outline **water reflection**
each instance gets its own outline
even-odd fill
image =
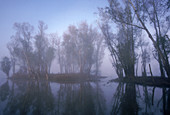
[[[7,81],[3,83],[0,87],[0,114],[5,115],[25,114],[44,115],[48,114],[55,115],[75,115],[79,114],[84,115],[103,115],[107,114],[118,115],[130,115],[144,114],[146,115],[155,114],[170,115],[170,89],[165,87],[161,88],[155,87],[144,86],[132,84],[119,83],[116,86],[114,82],[109,85],[102,85],[103,81],[94,83],[94,82],[69,83],[51,83],[47,81],[16,81],[12,82],[7,80]],[[112,90],[110,85],[115,85]],[[113,97],[108,99],[108,95]],[[110,88],[110,92],[106,90]]]
[[[4,89],[8,89],[8,95],[6,95],[6,101],[7,101],[2,112],[4,115],[15,114],[29,114],[27,113],[36,114],[44,114],[51,113],[54,109],[54,98],[51,92],[51,90],[48,82],[40,82],[42,83],[36,82],[12,82],[12,84],[11,88],[8,87],[10,87],[7,80],[7,83],[4,84],[6,88]],[[3,102],[3,100],[0,101]]]
[[[148,89],[148,86],[140,86],[133,84],[128,84],[130,83],[125,84],[123,83],[119,83],[117,87],[113,97],[113,101],[111,113],[113,115],[136,115],[140,114],[149,115],[153,115],[157,114],[168,115],[170,114],[170,89],[168,88],[163,88],[149,87]],[[155,96],[155,89],[157,89],[156,94]]]
[[[57,105],[58,107],[57,114],[74,115],[78,114],[87,115],[104,114],[105,106],[104,107],[105,103],[104,98],[101,92],[102,92],[97,83],[95,88],[88,82],[84,82],[86,83],[74,84],[60,84],[60,87],[58,93],[58,99]]]
[[[135,84],[128,84],[124,85],[123,83],[119,83],[119,84],[117,88],[116,92],[114,96],[114,100],[113,109],[112,108],[111,114],[116,115],[114,114],[127,115],[136,115],[138,112],[139,107],[138,106],[136,98],[136,93]],[[125,85],[125,90],[124,88]]]
[[[26,114],[45,115],[50,114],[55,115],[53,114],[61,115],[59,114],[66,115],[74,115],[78,114],[85,115],[94,115],[96,114],[101,115],[105,114],[105,101],[104,96],[101,89],[100,88],[98,83],[91,83],[87,82],[76,84],[67,84],[69,83],[61,84],[56,84],[59,86],[59,90],[57,92],[57,96],[53,95],[51,86],[49,82],[47,81],[40,81],[42,82],[34,81],[22,81],[12,82],[6,81],[0,88],[0,100],[0,114],[8,115],[11,114],[13,115],[18,114]]]

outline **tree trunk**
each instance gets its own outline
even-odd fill
[[[153,76],[150,64],[149,63],[149,68],[151,76],[153,77]]]
[[[162,63],[160,57],[159,53],[158,55],[158,59],[160,70],[161,74],[161,78],[162,76],[164,79],[165,76]]]

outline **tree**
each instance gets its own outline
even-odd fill
[[[64,61],[65,65],[64,63],[65,72],[67,73],[71,73],[78,72],[79,70],[79,66],[78,68],[79,64],[80,57],[79,53],[80,53],[79,51],[81,50],[80,47],[81,44],[77,43],[79,42],[78,34],[78,30],[76,26],[72,25],[68,27],[68,31],[63,34],[63,40],[62,44],[63,50],[62,49],[64,56],[63,55]]]
[[[121,23],[125,25],[129,25],[133,27],[136,27],[145,31],[150,39],[152,41],[155,48],[159,55],[164,68],[166,72],[168,77],[170,77],[170,69],[168,57],[166,50],[165,50],[159,46],[157,39],[159,38],[159,39],[165,36],[168,31],[170,26],[169,25],[170,23],[168,14],[169,8],[167,5],[167,0],[158,1],[152,0],[134,0],[136,1],[130,0],[126,0],[121,2],[121,3],[115,0],[109,0],[109,7],[107,7],[103,10],[104,9],[100,9],[110,20],[115,22],[117,24]],[[149,24],[149,21],[151,21],[150,24],[157,32],[155,32],[156,36],[156,39],[154,37],[154,34],[152,34],[152,28],[151,30],[145,25]],[[124,12],[124,6],[128,5],[126,6],[128,6],[131,12],[132,13]],[[128,14],[134,15],[133,16],[131,19],[134,21],[130,21],[125,18]],[[164,34],[161,33],[164,31]],[[163,24],[160,23],[165,23]]]
[[[102,63],[102,60],[104,56],[104,52],[105,48],[103,41],[104,40],[104,36],[100,34],[96,34],[94,46],[94,62],[95,60],[94,64],[94,68],[95,68],[94,70],[96,77],[99,73],[100,75],[100,73],[99,69]]]
[[[15,35],[14,35],[10,38],[12,39],[11,43],[8,44],[8,48],[10,52],[12,59],[13,71],[15,71],[15,61],[17,60],[19,61],[20,69],[22,69],[24,73],[29,73],[29,74],[33,73],[30,71],[32,71],[30,65],[30,54],[31,54],[33,49],[32,46],[32,38],[33,28],[34,30],[33,26],[32,26],[28,23],[14,23],[14,26],[13,27],[16,31]]]
[[[29,76],[36,77],[40,78],[39,77],[41,76],[39,75],[46,74],[47,79],[48,78],[47,74],[50,72],[51,64],[55,56],[54,51],[55,53],[55,49],[53,45],[53,44],[48,41],[48,38],[45,32],[46,28],[47,30],[47,25],[43,23],[45,22],[40,21],[39,24],[38,29],[39,27],[39,32],[33,37],[32,32],[33,34],[33,26],[32,26],[28,23],[16,23],[14,24],[14,28],[16,31],[15,35],[10,38],[12,39],[7,45],[8,49],[9,49],[12,62],[13,69],[13,73],[15,73],[15,68],[16,62],[18,66],[19,64],[20,70],[17,72],[21,73],[22,72],[24,74],[29,74]],[[35,38],[34,40],[31,38]]]
[[[99,72],[99,68],[102,62],[102,58],[103,58],[102,54],[104,53],[104,48],[102,48],[103,38],[96,29],[89,25],[85,22],[81,22],[77,27],[73,25],[71,25],[69,26],[67,31],[63,34],[62,50],[64,55],[63,56],[65,68],[65,72],[68,73],[74,73],[76,72],[90,74],[92,71],[94,69],[96,76]]]
[[[138,44],[139,48],[140,47],[141,52],[141,56],[142,62],[141,60],[142,64],[142,76],[147,76],[146,69],[146,64],[150,61],[150,57],[149,53],[147,49],[147,47],[149,43],[144,41],[142,38],[140,38]]]
[[[37,35],[35,37],[35,45],[36,51],[38,55],[38,60],[39,58],[38,63],[38,70],[39,74],[43,72],[45,72],[46,67],[45,64],[46,66],[45,61],[44,59],[46,58],[44,58],[46,49],[48,45],[47,42],[47,38],[45,32],[45,31],[47,28],[47,26],[44,22],[40,21],[39,20],[39,25],[38,27],[39,31]]]
[[[2,70],[7,76],[9,79],[9,72],[11,68],[11,62],[9,58],[8,57],[4,57],[1,62],[1,68]]]
[[[113,39],[115,38],[115,35],[111,32],[110,27],[107,21],[103,23],[102,26],[99,24],[100,28],[103,33],[106,43],[107,46],[111,54],[112,62],[112,64],[115,69],[118,76],[118,77],[122,78],[123,76],[123,69],[119,55],[117,49],[118,51],[117,46],[117,39]]]
[[[140,7],[141,5],[143,8],[144,9],[137,8],[139,16],[140,15],[145,15],[146,19],[150,22],[150,24],[153,28],[155,32],[156,41],[155,39],[156,45],[160,48],[157,49],[156,51],[157,59],[159,63],[161,75],[163,77],[165,77],[164,69],[163,66],[164,66],[163,61],[164,60],[166,62],[165,66],[166,64],[165,68],[168,68],[169,64],[168,56],[168,52],[166,51],[165,42],[166,40],[166,42],[170,41],[166,39],[165,36],[167,36],[167,32],[169,31],[170,24],[168,12],[169,11],[167,7],[168,0],[163,0],[159,1],[155,0],[142,0],[144,1],[139,0],[135,6],[139,5],[138,6]],[[161,54],[162,55],[164,59],[162,60],[161,58]],[[158,50],[159,49],[160,50],[160,54]],[[145,23],[144,19],[143,22],[144,23]],[[133,4],[132,1],[131,4]],[[139,11],[140,10],[142,11]]]
[[[123,75],[123,70],[124,72],[126,77],[132,77],[136,76],[134,74],[136,57],[135,48],[135,42],[138,37],[137,33],[139,30],[131,25],[125,24],[122,22],[127,21],[127,23],[133,23],[134,20],[133,19],[132,11],[128,3],[126,1],[124,9],[121,7],[113,10],[111,5],[109,10],[108,6],[106,9],[107,10],[106,12],[101,9],[100,10],[100,14],[102,18],[102,21],[99,25],[105,37],[105,39],[111,53],[111,54],[113,61],[113,65],[116,69],[116,71],[119,77],[122,77]],[[114,36],[112,25],[112,21],[118,25],[119,25],[117,34],[115,35]],[[118,5],[116,1],[115,0],[114,2],[117,7]],[[117,12],[115,11],[116,9],[117,11]],[[119,20],[121,21],[116,21]],[[117,16],[118,14],[118,18]]]
[[[46,51],[46,55],[45,53],[46,57],[45,57],[48,68],[48,73],[50,73],[51,66],[52,62],[55,57],[55,52],[54,54],[55,50],[53,47],[48,47]]]
[[[56,54],[57,59],[58,63],[57,61],[58,65],[59,63],[60,73],[63,73],[64,61],[63,63],[64,58],[63,60],[64,56],[63,58],[62,46],[61,39],[57,34],[58,33],[53,33],[51,34],[50,35],[51,43],[53,48],[55,49],[55,53],[53,54]]]
[[[15,68],[17,60],[16,50],[18,46],[18,44],[15,40],[11,40],[7,45],[8,50],[9,50],[11,61],[12,68],[13,70],[13,74],[15,74]]]

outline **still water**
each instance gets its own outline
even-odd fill
[[[14,82],[10,80],[4,79],[0,80],[0,115],[44,115],[111,115],[132,115],[136,114],[143,115],[149,114],[150,115],[154,115],[169,114],[170,102],[170,88],[163,88],[144,86],[132,84],[114,83],[115,82],[108,83],[109,78],[103,78],[98,82],[93,82],[71,83],[59,83],[44,81],[37,82],[35,81],[16,81]]]

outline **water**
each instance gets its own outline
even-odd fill
[[[37,82],[35,81],[17,81],[13,82],[5,79],[1,80],[0,85],[0,115],[19,115],[17,114],[26,115],[24,114],[33,115],[31,114],[38,115],[104,115],[110,115],[108,114],[117,115],[115,114],[122,115],[131,115],[136,114],[143,115],[148,114],[155,115],[168,114],[170,106],[170,88],[165,88],[151,87],[132,84],[114,83],[115,82],[109,83],[107,78],[103,78],[100,82],[93,82],[71,83],[59,83],[44,81]]]

